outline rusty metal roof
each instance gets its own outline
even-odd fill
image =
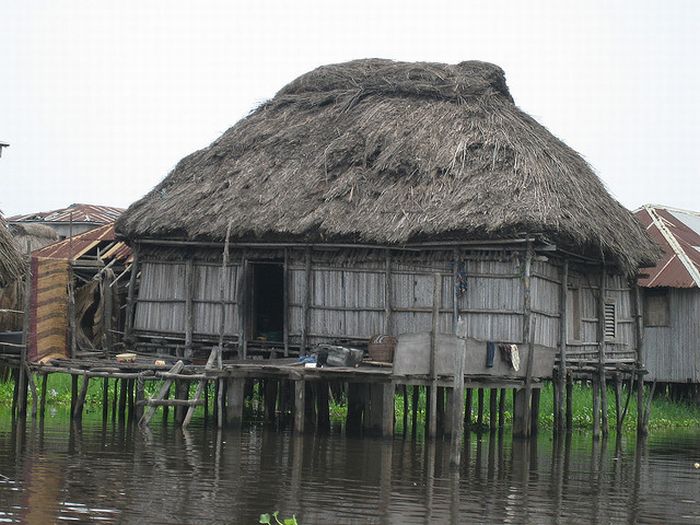
[[[685,288],[700,287],[700,213],[657,205],[646,205],[633,212],[649,234],[661,247],[664,253],[660,260],[655,267],[642,269],[641,273],[648,275],[638,280],[641,287],[664,287]]]
[[[71,221],[75,223],[83,223],[104,224],[109,223],[114,221],[123,213],[124,209],[115,207],[76,203],[64,208],[55,210],[17,215],[6,219],[10,222],[38,222],[67,223]]]
[[[47,258],[77,260],[86,255],[98,255],[104,261],[115,259],[128,263],[132,257],[132,249],[121,241],[117,241],[115,237],[115,221],[104,225],[44,247],[33,252],[32,256]]]

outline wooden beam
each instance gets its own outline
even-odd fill
[[[519,400],[523,405],[522,436],[527,438],[530,434],[530,419],[526,416],[529,409],[532,391],[532,373],[534,364],[535,352],[533,343],[531,326],[532,320],[531,295],[531,270],[533,253],[531,241],[527,241],[523,277],[522,281],[523,287],[523,343],[528,347],[528,357],[526,367],[524,398]]]
[[[311,253],[311,249],[307,248],[305,251],[305,285],[302,308],[302,329],[300,355],[306,355],[307,351],[310,316],[310,310],[309,310],[311,291],[311,274],[312,268]]]
[[[289,277],[289,251],[286,247],[284,250],[283,277],[283,334],[284,356],[288,358],[289,352]]]
[[[125,328],[124,338],[127,343],[133,343],[133,338],[134,320],[136,300],[136,294],[135,290],[137,282],[137,278],[139,270],[139,246],[137,243],[133,249],[133,261],[131,267],[131,271],[128,288],[126,311]]]
[[[220,315],[219,330],[218,353],[217,360],[218,368],[222,369],[222,358],[225,329],[225,322],[226,306],[225,302],[226,298],[226,289],[228,281],[229,246],[232,223],[229,221],[227,228],[223,252],[222,255],[222,263],[220,271],[219,280]]]
[[[607,391],[605,365],[606,361],[605,351],[606,347],[605,332],[605,300],[607,281],[607,271],[603,264],[600,269],[600,285],[598,303],[598,327],[599,363],[599,384],[601,397],[600,402],[602,425],[602,432],[603,436],[607,436],[609,431],[608,424],[607,399]]]
[[[429,400],[429,405],[428,438],[435,438],[437,434],[437,365],[436,361],[437,347],[437,337],[439,325],[439,315],[441,299],[441,290],[442,292],[441,282],[442,276],[438,273],[434,274],[433,291],[433,302],[432,323],[430,351],[430,378],[431,384]]]

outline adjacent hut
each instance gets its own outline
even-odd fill
[[[0,213],[0,288],[6,286],[14,281],[21,276],[23,267],[22,263],[22,259],[20,254],[14,245],[12,235],[8,229],[5,220]]]
[[[700,213],[657,205],[645,205],[634,212],[636,216],[650,235],[663,249],[663,256],[655,266],[643,269],[639,283],[643,290],[644,302],[644,350],[649,374],[647,379],[668,385],[674,394],[696,393],[700,379]]]
[[[24,269],[23,259],[13,242],[12,236],[2,215],[0,213],[0,335],[0,356],[13,348],[3,345],[3,342],[16,343],[19,337],[16,333],[12,334],[8,333],[21,330],[22,323],[21,310],[21,302],[18,297],[22,287],[21,277]]]
[[[192,352],[223,339],[228,355],[305,353],[315,343],[349,341],[361,345],[377,334],[397,335],[432,330],[434,296],[438,298],[438,330],[486,341],[544,346],[586,371],[637,363],[632,285],[638,268],[654,262],[657,250],[630,212],[611,197],[585,160],[515,105],[501,69],[493,64],[471,61],[453,65],[368,59],[321,67],[297,78],[204,149],[185,157],[157,187],[130,207],[118,221],[117,230],[136,250],[141,277],[129,309],[127,332],[138,348]]]
[[[47,225],[36,223],[15,223],[9,225],[9,229],[16,247],[18,251],[28,258],[33,251],[53,243],[59,240],[59,236],[54,229]]]

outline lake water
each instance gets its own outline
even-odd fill
[[[126,428],[87,420],[79,428],[62,418],[48,418],[43,426],[28,421],[25,428],[13,428],[9,422],[0,420],[0,522],[39,524],[62,522],[92,523],[223,524],[256,524],[260,513],[278,510],[285,516],[295,513],[301,525],[356,523],[398,524],[467,523],[700,523],[700,470],[693,467],[700,459],[700,435],[698,431],[656,435],[638,444],[632,435],[617,445],[612,441],[593,443],[590,435],[574,433],[568,440],[554,441],[548,431],[529,442],[512,440],[508,434],[471,434],[465,445],[460,470],[449,470],[448,442],[427,443],[408,440],[351,439],[336,431],[326,436],[296,436],[287,432],[255,426],[237,432],[199,426],[186,431],[156,424],[148,435],[131,426]]]

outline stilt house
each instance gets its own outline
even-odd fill
[[[135,249],[141,280],[130,301],[127,331],[137,347],[162,350],[210,348],[222,335],[228,355],[302,353],[316,343],[345,341],[360,345],[379,333],[395,335],[431,330],[434,296],[439,298],[437,329],[486,341],[539,345],[564,354],[578,364],[636,362],[635,311],[631,285],[639,267],[654,262],[657,249],[631,214],[611,197],[585,160],[515,105],[500,67],[474,60],[453,65],[368,59],[321,67],[297,78],[204,149],[185,157],[157,187],[130,207],[118,221],[117,230]]]
[[[642,270],[644,275],[639,281],[644,297],[644,351],[649,372],[647,379],[676,385],[700,383],[700,213],[655,205],[646,205],[634,212],[636,216],[650,234],[663,249],[664,254],[656,265]]]

